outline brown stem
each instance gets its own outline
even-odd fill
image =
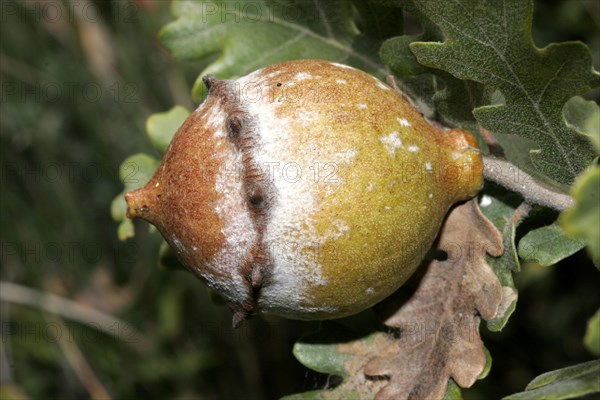
[[[520,224],[529,214],[532,208],[530,204],[526,202],[522,202],[517,208],[511,217],[509,223],[507,223],[504,229],[504,236],[508,235],[507,229],[516,229]]]
[[[573,206],[574,202],[573,198],[567,194],[556,191],[543,185],[533,177],[527,173],[521,170],[506,160],[491,156],[483,156],[484,162],[484,175],[485,179],[492,181],[502,186],[523,196],[525,202],[529,204],[536,204],[548,207],[559,211],[563,211]]]

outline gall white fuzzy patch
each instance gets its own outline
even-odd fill
[[[388,135],[380,137],[380,141],[384,146],[388,153],[394,158],[397,150],[402,148],[403,146],[402,142],[399,136],[399,131],[394,131]]]

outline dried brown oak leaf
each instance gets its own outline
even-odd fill
[[[486,261],[486,253],[495,256],[501,255],[503,250],[501,234],[481,212],[474,200],[452,208],[440,232],[438,249],[447,253],[447,259],[443,261],[434,260],[423,266],[424,273],[411,297],[401,303],[394,297],[382,304],[378,311],[386,316],[385,325],[399,329],[399,337],[363,367],[366,375],[374,377],[386,376],[390,382],[376,394],[376,399],[443,399],[450,377],[461,387],[470,387],[486,368],[486,351],[479,334],[480,317],[487,320],[494,318],[502,298],[502,287],[497,277]]]

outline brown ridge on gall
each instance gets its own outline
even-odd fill
[[[241,265],[242,273],[250,284],[253,295],[251,304],[245,304],[242,311],[238,311],[234,319],[234,326],[242,321],[245,316],[251,314],[256,305],[260,289],[269,277],[272,267],[264,241],[264,230],[268,220],[269,206],[271,202],[273,189],[269,183],[269,179],[257,165],[253,158],[252,151],[257,145],[257,134],[252,117],[239,103],[238,98],[231,88],[225,88],[220,93],[227,116],[226,124],[227,136],[237,150],[242,153],[242,170],[243,188],[247,206],[253,221],[258,236],[248,256]]]
[[[269,200],[268,180],[253,162],[251,151],[256,145],[256,132],[254,132],[250,115],[242,109],[225,82],[208,75],[203,79],[209,91],[205,106],[195,110],[179,129],[166,152],[154,176],[143,188],[127,193],[125,197],[128,205],[127,214],[128,218],[142,218],[155,225],[163,235],[165,239],[176,252],[179,259],[188,269],[205,282],[210,283],[202,271],[221,280],[227,278],[222,271],[210,267],[207,261],[213,260],[226,245],[226,239],[222,233],[223,223],[212,204],[218,203],[222,196],[216,189],[218,166],[224,164],[223,153],[234,149],[224,149],[208,126],[208,111],[217,106],[221,106],[227,116],[225,124],[228,139],[236,150],[242,153],[243,191],[257,234],[257,239],[250,251],[240,263],[228,267],[241,269],[240,273],[245,279],[249,301],[243,305],[227,301],[234,314],[233,323],[236,327],[249,315],[253,313],[260,288],[269,276],[270,262],[263,241],[263,232],[266,225]]]
[[[177,253],[180,260],[196,275],[203,279],[200,273],[202,261],[214,258],[226,243],[220,228],[222,223],[214,208],[204,206],[218,201],[220,196],[215,190],[216,171],[207,170],[206,166],[220,165],[221,159],[213,150],[217,145],[216,140],[210,132],[205,128],[206,108],[195,110],[179,129],[171,143],[154,176],[145,186],[125,195],[128,206],[127,215],[131,218],[142,218],[155,225],[162,232],[170,232],[172,235],[165,235],[165,239]],[[184,243],[195,243],[197,250],[180,247]],[[226,277],[217,270],[210,270],[210,274],[222,278]],[[202,220],[202,234],[194,227]],[[207,99],[208,102],[215,102],[215,99]],[[198,199],[202,199],[203,204],[199,204]]]

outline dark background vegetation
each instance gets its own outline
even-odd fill
[[[147,230],[147,224],[136,222],[137,237],[119,243],[109,209],[112,198],[122,190],[117,167],[126,156],[141,151],[157,155],[145,135],[144,122],[151,113],[167,110],[177,103],[192,109],[189,89],[204,65],[177,62],[157,43],[156,32],[170,20],[168,1],[122,1],[88,3],[87,15],[82,10],[58,16],[43,3],[2,1],[0,58],[1,109],[0,118],[1,195],[0,218],[0,280],[36,290],[20,298],[18,302],[36,301],[45,293],[53,293],[104,312],[136,327],[140,334],[132,336],[116,325],[113,336],[98,332],[81,321],[72,320],[29,306],[5,301],[10,292],[0,293],[0,331],[0,376],[4,397],[22,395],[32,398],[86,399],[104,390],[119,399],[271,399],[295,392],[323,387],[331,380],[301,366],[291,355],[292,344],[305,333],[319,329],[319,324],[290,321],[275,317],[256,317],[237,330],[231,329],[231,311],[211,300],[203,284],[184,272],[164,272],[155,265],[160,238]],[[583,251],[548,269],[526,264],[520,277],[520,298],[517,310],[502,333],[481,332],[494,360],[490,376],[464,393],[467,399],[490,399],[521,390],[532,378],[543,372],[591,359],[581,343],[587,320],[600,305],[598,274]],[[555,41],[582,40],[591,47],[597,69],[600,56],[600,2],[570,0],[537,2],[534,35],[539,46]],[[364,315],[342,321],[350,327],[370,318],[368,310]]]

